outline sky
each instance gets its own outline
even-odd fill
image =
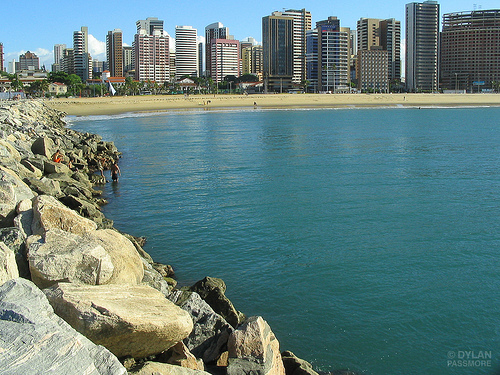
[[[29,51],[36,53],[40,60],[40,64],[45,65],[48,71],[53,61],[53,48],[55,44],[65,44],[71,49],[74,31],[80,30],[81,26],[87,26],[89,31],[89,44],[91,56],[101,61],[105,60],[105,41],[107,32],[117,28],[123,30],[123,41],[125,45],[132,45],[133,37],[136,31],[135,21],[149,17],[156,17],[164,22],[164,30],[174,37],[176,24],[196,27],[199,36],[204,36],[204,27],[212,23],[220,22],[229,29],[229,33],[239,40],[252,37],[261,42],[261,29],[262,17],[269,15],[274,11],[281,11],[285,9],[305,9],[311,12],[313,28],[317,21],[326,19],[330,16],[337,16],[340,20],[341,26],[355,29],[357,20],[363,17],[384,19],[391,18],[401,21],[403,43],[404,37],[405,4],[411,2],[391,0],[379,1],[367,0],[349,1],[290,0],[286,1],[272,0],[258,0],[243,2],[232,0],[219,0],[211,2],[196,0],[148,0],[139,2],[130,0],[122,0],[118,2],[89,0],[82,2],[73,2],[70,8],[68,1],[48,0],[41,2],[30,0],[23,1],[4,1],[2,5],[2,21],[0,25],[0,41],[4,47],[4,65],[7,70],[9,61],[19,60],[19,55]],[[497,0],[468,1],[462,0],[443,0],[438,2],[441,8],[441,14],[465,11],[495,9],[500,8]]]

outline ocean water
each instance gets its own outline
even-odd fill
[[[208,275],[221,278],[227,283],[227,294],[238,309],[249,315],[262,315],[270,324],[284,350],[290,350],[322,371],[347,368],[365,374],[498,374],[500,362],[500,108],[381,108],[377,109],[295,110],[245,110],[173,112],[151,114],[70,118],[73,129],[100,134],[124,153],[119,163],[122,173],[119,184],[107,184],[103,192],[110,202],[103,210],[120,230],[149,239],[145,247],[155,260],[173,265],[181,285],[189,285]]]

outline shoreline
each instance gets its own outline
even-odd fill
[[[72,116],[113,115],[128,113],[143,113],[194,110],[262,109],[326,109],[349,108],[402,108],[435,107],[439,108],[452,107],[479,107],[500,106],[500,94],[406,94],[267,94],[233,95],[226,94],[212,95],[192,95],[188,96],[156,95],[86,98],[58,98],[45,101],[48,106]]]

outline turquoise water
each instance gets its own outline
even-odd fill
[[[323,371],[345,368],[372,375],[395,374],[491,374],[499,371],[500,357],[500,221],[500,108],[438,109],[399,109],[384,109],[207,111],[72,119],[74,129],[98,133],[125,153],[119,164],[123,174],[118,184],[108,184],[104,191],[110,202],[103,210],[121,231],[149,238],[145,248],[157,261],[173,265],[181,284],[190,284],[208,275],[222,278],[227,284],[227,294],[238,309],[249,315],[261,315],[269,322],[284,350],[290,350]],[[480,358],[472,363],[460,361],[468,357]]]

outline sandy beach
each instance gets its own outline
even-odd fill
[[[175,110],[201,110],[239,108],[318,108],[379,107],[406,106],[415,107],[444,106],[500,106],[500,94],[268,94],[240,95],[193,95],[189,96],[175,95],[157,95],[87,98],[65,98],[53,99],[46,102],[53,108],[65,112],[69,115],[81,116],[94,115],[110,115],[131,112],[153,112]]]

